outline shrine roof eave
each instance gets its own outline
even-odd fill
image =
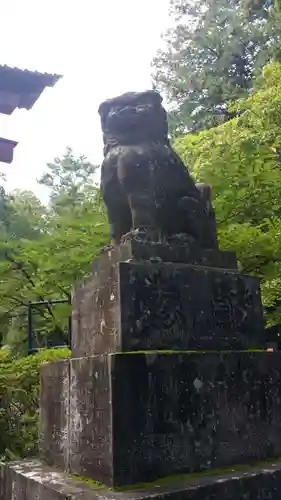
[[[8,115],[12,114],[16,108],[30,110],[46,87],[53,87],[61,77],[61,75],[45,73],[10,67],[3,64],[0,68],[0,113]]]
[[[14,150],[18,143],[18,142],[0,137],[0,162],[11,164],[13,160]]]

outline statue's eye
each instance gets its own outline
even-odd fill
[[[131,106],[127,106],[121,109],[120,110],[118,114],[121,116],[131,115],[135,113],[136,113],[136,108],[135,108]]]
[[[111,109],[108,115],[109,118],[115,118],[119,116],[120,109],[116,108],[112,108],[114,109]]]
[[[140,105],[139,107],[138,105],[137,112],[140,113],[144,113],[148,111],[148,106],[144,105]]]

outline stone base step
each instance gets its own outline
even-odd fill
[[[93,482],[86,482],[70,477],[56,469],[48,467],[37,460],[12,462],[8,464],[0,464],[0,500],[130,500],[143,500],[147,499],[160,500],[240,500],[244,498],[248,500],[280,500],[281,492],[281,462],[268,463],[251,466],[239,467],[220,471],[211,475],[201,474],[167,479],[148,485],[140,485],[138,489],[118,491],[109,490]]]
[[[112,487],[153,481],[159,478],[177,474],[196,473],[201,471],[270,460],[281,457],[281,352],[272,353],[262,352],[194,353],[182,352],[124,353],[74,359],[46,364],[41,366],[40,436],[41,459],[50,466],[92,479]]]

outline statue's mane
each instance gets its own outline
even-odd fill
[[[168,143],[168,132],[166,112],[162,105],[162,98],[158,92],[151,90],[143,92],[129,92],[105,101],[99,106],[99,113],[101,117],[102,131],[103,129],[104,154],[106,155],[110,149],[120,145],[138,144],[142,142],[156,142]],[[113,133],[106,127],[107,117],[111,110],[117,109],[121,110],[126,107],[142,106],[143,105],[153,105],[154,112],[150,122],[146,127],[133,129],[129,127],[124,130],[117,130]]]
[[[108,99],[101,103],[98,109],[98,111],[101,116],[108,113],[111,108],[116,107],[145,104],[150,102],[161,107],[162,99],[161,95],[157,92],[153,90],[148,90],[143,92],[128,92],[116,97]]]

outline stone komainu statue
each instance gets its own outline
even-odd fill
[[[104,142],[104,159],[101,172],[101,189],[110,224],[112,240],[118,245],[122,236],[134,229],[157,230],[161,240],[181,234],[189,235],[198,241],[205,249],[217,246],[215,221],[210,200],[210,188],[203,184],[197,188],[183,163],[172,148],[169,141],[166,111],[162,106],[162,97],[155,90],[138,93],[130,92],[104,102],[99,106]]]

